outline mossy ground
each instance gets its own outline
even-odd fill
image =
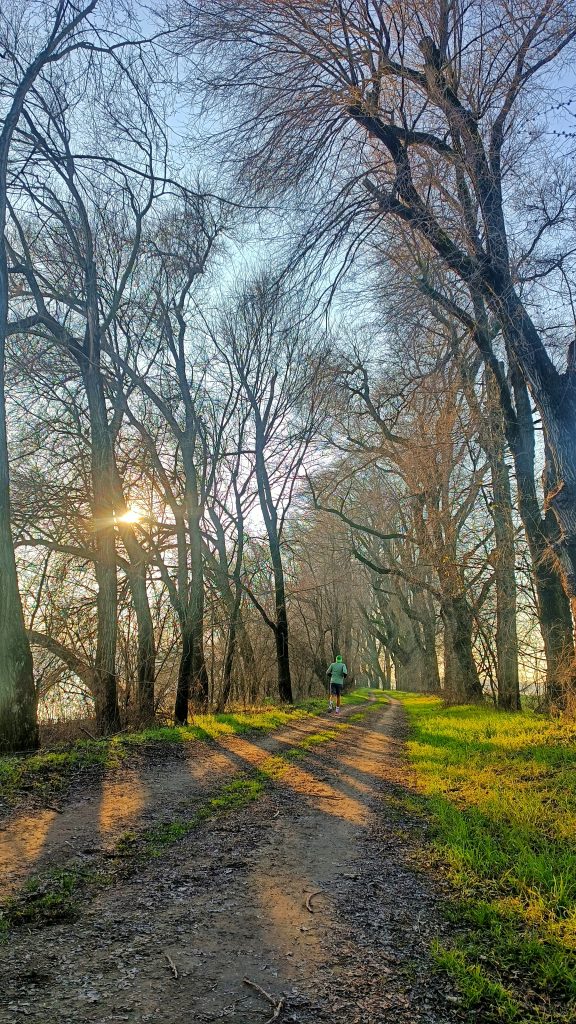
[[[410,715],[411,730],[408,751],[423,799],[419,806],[433,822],[436,849],[459,896],[448,911],[455,927],[455,940],[448,946],[436,946],[433,951],[437,964],[454,978],[467,1006],[482,1012],[482,1020],[527,1024],[576,1021],[576,725],[570,721],[546,719],[531,712],[515,714],[495,711],[491,706],[444,707],[437,698],[397,693]]]

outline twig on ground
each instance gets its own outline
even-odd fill
[[[80,730],[93,740],[96,740],[97,738],[95,735],[88,730],[82,726],[79,726]]]
[[[274,1014],[264,1024],[271,1024],[278,1020],[286,1005],[285,997],[282,997],[278,1000],[256,983],[245,977],[243,978],[244,983],[255,990],[265,998],[274,1008]]]
[[[51,804],[44,804],[45,808],[49,810],[53,811],[59,814],[63,814],[63,809],[55,805]]]
[[[167,960],[175,980],[178,980],[179,976],[178,970],[174,962],[168,953],[164,951],[164,955]]]
[[[322,889],[314,892],[309,895],[306,900],[306,909],[311,913],[315,913],[311,904],[313,898],[318,895],[325,891]]]

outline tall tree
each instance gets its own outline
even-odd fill
[[[541,417],[546,443],[545,501],[559,525],[554,551],[566,594],[576,610],[576,347],[566,341],[560,368],[546,346],[547,325],[524,287],[554,273],[560,281],[571,264],[575,187],[563,164],[564,154],[538,150],[537,137],[546,128],[545,79],[554,69],[558,84],[574,51],[576,11],[572,0],[523,1],[512,8],[503,0],[487,5],[426,4],[412,7],[391,2],[295,4],[290,0],[242,0],[232,8],[221,0],[200,4],[184,3],[186,31],[211,53],[212,73],[205,71],[210,85],[223,93],[241,89],[240,103],[230,107],[236,157],[252,186],[268,191],[305,186],[317,196],[332,187],[332,198],[349,202],[344,222],[333,209],[320,222],[319,233],[342,237],[359,214],[369,226],[381,218],[393,229],[412,233],[419,249],[434,257],[455,282],[479,292],[506,339],[511,358],[529,389]],[[542,176],[555,179],[553,203],[532,183],[531,162],[538,157]],[[541,100],[542,118],[534,124],[535,100]],[[332,176],[323,172],[327,161]]]
[[[284,522],[311,446],[317,436],[325,407],[321,368],[322,344],[312,339],[305,323],[304,312],[262,279],[246,290],[223,320],[219,350],[232,382],[236,380],[242,402],[251,414],[247,427],[260,508],[267,536],[273,573],[275,619],[267,620],[274,633],[276,649],[279,694],[283,701],[292,701],[288,615],[282,545]]]
[[[47,18],[45,5],[27,4],[23,19],[14,16],[21,5],[11,4],[4,9],[0,23],[2,58],[0,89],[5,110],[0,136],[0,746],[6,749],[30,748],[37,745],[36,699],[31,651],[24,625],[11,533],[9,465],[5,399],[5,352],[9,312],[8,298],[9,294],[8,262],[5,240],[8,199],[8,168],[13,139],[29,96],[45,69],[64,59],[70,52],[85,42],[85,24],[97,5],[97,0],[81,6],[68,0],[60,0]],[[30,49],[30,40],[43,39],[36,51]]]

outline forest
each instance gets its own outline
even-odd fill
[[[573,700],[576,519],[574,244],[574,10],[564,2],[535,5],[424,3],[414,12],[401,3],[182,2],[156,13],[145,4],[5,3],[1,18],[3,119],[0,146],[1,287],[0,578],[0,734],[3,750],[27,750],[38,744],[38,720],[92,719],[99,735],[160,718],[186,723],[190,704],[223,710],[231,700],[304,697],[323,689],[326,665],[341,650],[358,684],[441,693],[452,701],[489,701],[516,710],[524,698],[545,710],[571,708]]]
[[[576,1010],[576,2],[557,0],[0,0],[0,1024],[218,1024],[472,1024],[570,1024]]]

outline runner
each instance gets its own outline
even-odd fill
[[[335,710],[338,715],[340,711],[341,698],[344,682],[347,676],[347,668],[341,655],[337,655],[336,660],[328,668],[326,673],[330,681],[329,711],[333,711],[334,707],[332,698],[335,694],[336,700],[336,705]]]

